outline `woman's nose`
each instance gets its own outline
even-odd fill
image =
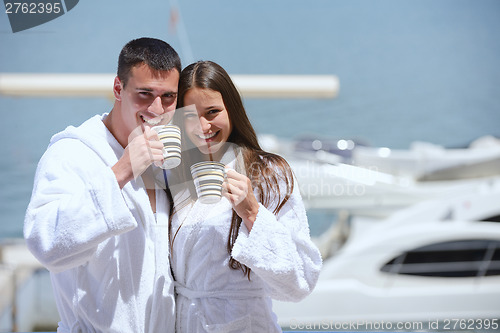
[[[204,133],[208,132],[211,126],[211,123],[204,117],[200,117],[200,124],[202,132]]]

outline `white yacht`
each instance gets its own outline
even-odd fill
[[[387,330],[402,329],[425,331],[433,329],[433,325],[452,325],[458,323],[467,323],[477,330],[482,325],[497,323],[489,328],[494,332],[500,330],[500,258],[500,180],[485,181],[474,191],[421,202],[381,220],[352,218],[346,242],[338,251],[332,254],[319,243],[325,257],[324,266],[316,288],[309,297],[298,303],[274,302],[274,309],[282,326],[292,328],[328,328],[334,330],[341,328],[354,329],[345,325],[355,323],[366,329],[377,329],[369,325],[379,325],[378,329]],[[380,327],[382,321],[391,326]],[[417,327],[407,327],[413,322]]]

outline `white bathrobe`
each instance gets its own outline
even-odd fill
[[[102,122],[104,115],[91,118],[77,128],[71,127],[53,137],[37,168],[32,196],[25,218],[24,234],[29,249],[50,271],[55,298],[61,319],[57,332],[174,332],[175,324],[173,286],[169,265],[168,229],[168,207],[166,193],[158,187],[156,191],[157,205],[156,220],[141,178],[127,183],[121,191],[111,168],[125,151]]]
[[[223,197],[217,204],[203,204],[198,201],[187,206],[180,205],[172,223],[172,234],[176,234],[173,246],[171,263],[175,277],[177,318],[176,331],[184,333],[208,332],[229,333],[260,332],[282,332],[272,311],[271,298],[288,301],[299,301],[308,295],[314,287],[318,279],[322,263],[319,251],[310,239],[309,230],[306,214],[297,184],[295,184],[293,194],[277,216],[261,205],[255,222],[250,233],[242,223],[231,255],[242,264],[246,265],[252,270],[249,281],[241,270],[230,269],[228,265],[229,257],[227,245],[232,209],[230,202]],[[187,194],[181,192],[173,202],[183,201]],[[234,160],[229,166],[235,167]],[[281,183],[282,195],[285,191]]]

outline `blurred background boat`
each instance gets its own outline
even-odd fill
[[[427,142],[414,142],[408,150],[374,147],[348,139],[335,140],[315,139],[284,140],[272,135],[261,135],[260,140],[265,148],[287,157],[294,170],[309,208],[321,209],[346,210],[357,215],[385,217],[398,210],[427,199],[450,196],[458,192],[475,192],[486,182],[500,175],[500,140],[491,136],[478,138],[467,148],[447,148]]]

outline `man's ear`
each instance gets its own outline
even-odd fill
[[[118,76],[116,76],[114,80],[113,91],[115,98],[117,101],[121,101],[121,94],[123,89],[123,85],[122,82]]]

